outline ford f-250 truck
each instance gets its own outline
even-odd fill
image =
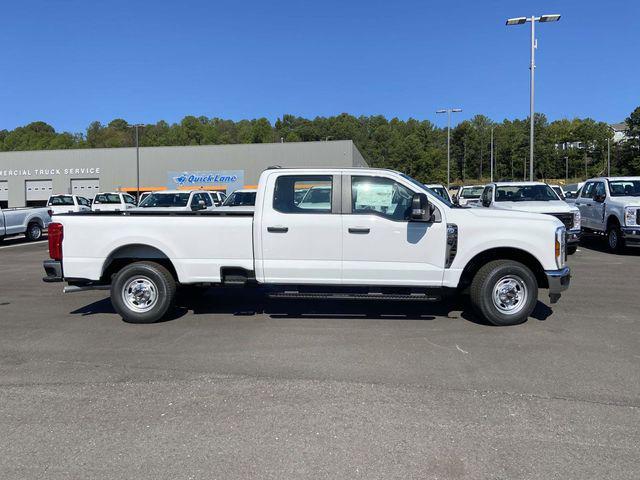
[[[51,212],[46,208],[18,208],[0,209],[0,241],[7,237],[24,234],[27,239],[31,241],[36,241],[42,238],[43,230],[46,229],[51,221]]]
[[[44,261],[47,282],[67,281],[66,291],[110,288],[112,304],[125,321],[143,323],[159,321],[172,307],[177,284],[226,285],[267,285],[270,295],[282,298],[337,299],[437,300],[445,293],[469,290],[471,303],[479,316],[496,325],[513,325],[527,320],[537,302],[539,288],[548,288],[552,304],[570,284],[570,273],[566,260],[565,227],[555,216],[454,206],[408,176],[394,171],[375,169],[268,169],[260,176],[255,211],[149,212],[138,211],[59,215],[49,231],[51,260]],[[299,191],[330,190],[314,206],[309,198],[303,206]]]

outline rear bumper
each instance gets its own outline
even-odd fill
[[[566,235],[567,246],[568,245],[576,245],[579,243],[581,236],[581,230],[579,229],[574,229],[570,230],[567,230]]]
[[[622,235],[625,241],[628,246],[640,246],[640,226],[635,227],[622,227],[621,229]]]
[[[43,279],[44,282],[51,283],[62,282],[63,278],[62,265],[60,261],[52,260],[44,260],[43,265],[46,275]]]
[[[552,303],[556,303],[560,297],[562,292],[568,289],[570,285],[571,275],[569,266],[562,269],[556,270],[547,270],[545,273],[549,287],[549,296]]]

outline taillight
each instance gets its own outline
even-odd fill
[[[59,261],[62,261],[63,224],[59,223],[54,223],[49,224],[48,228],[48,232],[49,254],[51,259]]]

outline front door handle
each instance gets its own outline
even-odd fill
[[[363,228],[353,227],[349,227],[348,230],[349,233],[354,234],[366,234],[370,233],[370,228]]]
[[[267,227],[267,231],[271,233],[287,233],[288,231],[288,227],[278,226],[269,226],[271,227]]]

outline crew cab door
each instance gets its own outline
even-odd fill
[[[270,175],[266,185],[262,217],[257,227],[261,229],[262,273],[265,283],[296,284],[341,284],[342,242],[342,223],[340,214],[341,202],[341,177],[337,174],[295,174]]]
[[[350,285],[441,286],[443,276],[446,247],[446,224],[441,220],[430,222],[409,221],[412,196],[417,191],[411,182],[404,183],[390,177],[365,175],[346,175],[342,178],[344,190],[342,224],[343,248],[343,284]],[[440,211],[435,213],[441,219]]]

